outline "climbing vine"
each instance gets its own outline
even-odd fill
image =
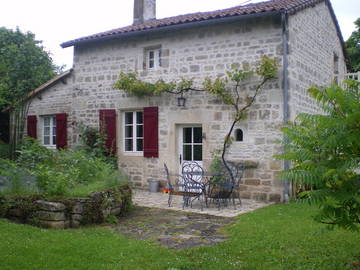
[[[136,73],[128,73],[130,74],[121,73],[118,81],[115,83],[114,88],[125,91],[131,95],[139,97],[150,96],[158,96],[164,93],[181,95],[185,92],[192,91],[201,91],[214,95],[224,103],[231,106],[235,112],[233,120],[225,137],[221,153],[221,158],[224,165],[229,173],[231,179],[235,182],[233,173],[228,163],[225,158],[226,152],[231,145],[232,139],[231,135],[236,124],[242,120],[246,119],[247,113],[249,109],[255,101],[265,83],[276,77],[278,68],[278,59],[262,56],[261,60],[252,67],[244,64],[242,68],[236,66],[232,66],[231,70],[226,72],[226,76],[215,78],[217,79],[206,78],[202,84],[202,88],[196,88],[192,79],[181,78],[179,81],[174,81],[167,83],[164,80],[160,79],[153,83],[141,81],[138,77]],[[244,96],[240,93],[245,91],[245,81],[251,77],[258,75],[257,83],[254,87],[251,95]]]

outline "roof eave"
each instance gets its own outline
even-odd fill
[[[242,15],[238,15],[219,18],[210,19],[191,22],[185,23],[180,23],[172,25],[164,26],[137,31],[122,33],[115,34],[102,37],[85,40],[75,41],[71,41],[65,42],[60,45],[63,48],[65,48],[77,45],[81,45],[96,42],[115,39],[120,38],[125,38],[138,36],[155,33],[166,32],[175,30],[191,28],[195,26],[202,26],[216,24],[221,23],[232,22],[246,19],[251,18],[271,16],[278,15],[286,11],[281,11],[275,10],[277,11],[269,11],[265,12],[253,13]]]

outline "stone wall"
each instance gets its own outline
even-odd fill
[[[0,215],[16,222],[29,224],[41,227],[55,229],[77,228],[81,225],[103,223],[109,215],[118,216],[126,214],[129,209],[131,202],[131,190],[127,187],[100,192],[96,192],[85,198],[76,198],[62,199],[55,201],[49,201],[36,199],[36,196],[32,197],[17,198],[9,200],[0,200]]]
[[[302,112],[313,113],[318,113],[319,109],[312,98],[307,94],[307,89],[312,86],[328,86],[334,81],[334,74],[338,73],[342,74],[346,73],[346,65],[340,39],[337,34],[335,25],[328,8],[326,0],[313,7],[300,11],[289,17],[289,44],[290,46],[289,67],[290,100],[289,104],[291,115],[291,119],[295,119],[296,115]]]

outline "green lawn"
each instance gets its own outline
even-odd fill
[[[290,204],[267,207],[239,217],[237,223],[227,228],[227,232],[231,235],[229,240],[214,247],[203,247],[178,251],[168,249],[152,242],[124,238],[120,234],[100,228],[87,228],[79,230],[68,230],[62,231],[46,230],[24,225],[16,225],[0,218],[0,269],[32,269],[36,270],[51,269],[77,270],[84,269],[88,270],[115,269],[195,269],[285,269],[317,269],[335,270],[344,269],[360,269],[360,233],[324,230],[322,226],[312,221],[311,217],[315,209],[305,205]]]

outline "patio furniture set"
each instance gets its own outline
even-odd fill
[[[168,202],[168,206],[171,207],[172,198],[174,195],[183,196],[183,209],[186,207],[192,207],[194,201],[199,201],[201,209],[202,211],[204,206],[209,207],[213,202],[217,207],[220,211],[221,205],[228,206],[231,201],[236,210],[236,205],[235,200],[238,200],[241,206],[241,201],[238,188],[243,174],[244,168],[243,164],[230,166],[234,178],[230,177],[230,173],[224,168],[223,170],[215,172],[205,172],[203,168],[196,162],[185,162],[182,166],[181,174],[172,174],[170,173],[166,164],[164,164],[164,167],[167,179],[167,190],[169,195]]]

